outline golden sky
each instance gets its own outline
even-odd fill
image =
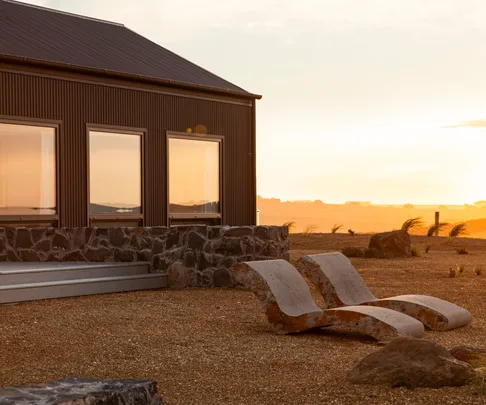
[[[128,0],[31,0],[27,2],[122,23],[159,44],[252,92],[263,94],[264,98],[257,104],[257,152],[258,194],[286,199],[320,199],[326,202],[343,202],[349,200],[364,200],[379,203],[469,203],[486,198],[483,185],[486,166],[484,156],[486,133],[486,81],[484,77],[486,53],[482,51],[486,42],[486,2],[482,0],[214,0],[207,2],[196,0],[140,0],[135,3]]]

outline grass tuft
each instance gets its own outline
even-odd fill
[[[343,225],[336,225],[335,223],[331,229],[331,233],[333,234],[337,233],[338,230],[342,228]]]
[[[448,271],[448,277],[451,278],[455,278],[457,274],[456,275],[456,270],[455,268],[451,266]]]
[[[458,247],[460,248],[456,248],[457,253],[461,255],[465,255],[469,254],[469,250],[468,252],[467,248],[463,247]]]
[[[411,248],[411,253],[413,257],[421,257],[421,253],[420,249],[417,245],[413,245]]]
[[[303,233],[304,236],[308,236],[309,234],[313,233],[317,230],[317,226],[315,225],[309,225],[304,228]]]
[[[451,228],[451,229],[448,236],[449,236],[449,240],[451,241],[456,238],[467,234],[467,224],[465,223],[459,223]]]
[[[474,272],[476,276],[478,276],[482,275],[482,268],[480,266],[476,266],[474,269]]]
[[[282,226],[287,226],[289,231],[289,233],[295,228],[296,222],[294,221],[289,221],[285,222]]]
[[[427,236],[430,237],[435,235],[436,230],[437,230],[439,234],[441,230],[445,227],[449,225],[447,222],[441,222],[436,226],[435,224],[433,225],[428,229]]]
[[[419,228],[424,226],[424,222],[423,222],[421,217],[416,217],[418,218],[411,218],[406,220],[402,225],[401,230],[407,231],[408,232],[414,229]]]

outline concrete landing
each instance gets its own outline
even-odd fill
[[[0,263],[0,304],[55,298],[139,290],[163,288],[167,286],[167,276],[157,273],[149,274],[149,263],[144,262],[122,263],[87,263],[83,262],[47,263],[8,263]]]

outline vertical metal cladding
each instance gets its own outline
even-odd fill
[[[79,81],[0,70],[0,116],[9,116],[29,120],[53,120],[62,122],[59,135],[59,204],[60,224],[67,227],[84,226],[88,223],[87,203],[88,193],[87,125],[101,125],[145,129],[145,226],[167,225],[166,165],[166,131],[186,132],[189,127],[193,131],[203,130],[210,134],[224,136],[224,223],[230,225],[254,224],[255,214],[254,201],[256,197],[252,187],[255,175],[252,163],[252,107],[248,105],[214,101],[215,96],[210,100],[182,95],[163,94],[158,92]]]

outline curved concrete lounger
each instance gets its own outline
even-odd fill
[[[450,302],[434,297],[422,295],[403,295],[381,299],[375,297],[348,258],[340,253],[327,253],[323,254],[311,255],[301,257],[297,263],[297,270],[315,285],[323,296],[329,308],[363,305],[367,305],[388,308],[408,315],[420,321],[427,327],[433,330],[444,331],[462,327],[470,323],[472,319],[470,312]]]
[[[284,260],[267,260],[239,263],[233,267],[236,280],[254,293],[262,303],[269,321],[276,333],[280,334],[295,333],[327,326],[341,326],[352,327],[379,340],[394,336],[405,335],[416,337],[422,337],[424,333],[423,324],[411,317],[398,312],[383,308],[364,306],[353,306],[323,310],[317,306],[311,295],[309,287],[304,279],[292,265]]]

